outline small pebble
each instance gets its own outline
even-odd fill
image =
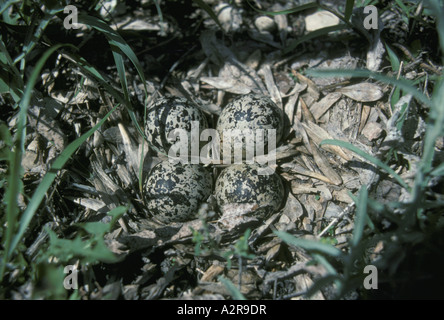
[[[266,16],[261,16],[257,18],[256,19],[254,23],[257,29],[261,32],[272,32],[275,28],[276,26],[274,21],[275,20],[270,17]]]

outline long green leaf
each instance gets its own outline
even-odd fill
[[[432,176],[443,176],[444,174],[444,162],[442,163],[434,169],[431,173]]]
[[[329,261],[322,255],[318,253],[312,253],[312,256],[317,263],[321,264],[325,268],[327,272],[333,275],[337,275],[338,273],[337,271]]]
[[[22,76],[18,70],[13,63],[12,59],[8,52],[4,43],[0,37],[0,59],[2,67],[0,71],[1,75],[1,79],[0,79],[2,87],[1,90],[2,93],[9,92],[13,98],[16,103],[18,104],[23,94],[24,86]]]
[[[367,208],[368,192],[365,185],[361,187],[359,195],[358,200],[356,204],[357,209],[355,218],[354,225],[353,235],[350,241],[351,247],[357,247],[360,242],[361,241],[367,219]]]
[[[75,62],[78,67],[87,75],[93,80],[94,80],[104,87],[106,90],[106,92],[113,96],[119,104],[126,105],[127,102],[124,97],[122,97],[121,93],[118,91],[110,84],[111,80],[107,79],[94,67],[90,64],[82,57],[76,54],[72,53],[67,53],[66,57]],[[128,110],[130,117],[139,133],[143,136],[145,136],[143,131],[137,121],[134,113],[132,110]]]
[[[244,296],[236,286],[229,280],[222,276],[219,276],[218,280],[222,282],[226,287],[230,293],[231,296],[236,300],[246,300],[246,298]]]
[[[3,14],[5,10],[6,10],[13,4],[21,2],[21,0],[9,0],[5,2],[0,5],[0,14]]]
[[[23,236],[31,220],[45,195],[58,173],[76,150],[100,127],[118,106],[117,104],[113,109],[106,114],[104,118],[99,121],[94,127],[68,145],[57,158],[54,162],[50,170],[46,174],[35,191],[21,219],[19,229],[13,240],[12,244],[8,252],[8,257],[12,254],[15,248]]]
[[[409,190],[410,188],[398,174],[392,169],[387,165],[380,160],[368,154],[350,143],[342,141],[336,140],[324,140],[320,142],[320,146],[327,144],[328,145],[334,145],[348,149],[353,152],[375,165],[381,168],[391,175],[398,183],[406,189]]]
[[[344,14],[344,19],[347,21],[349,21],[351,16],[353,12],[354,4],[355,1],[353,0],[347,0]]]
[[[16,133],[14,139],[14,149],[10,154],[9,168],[8,185],[5,196],[6,206],[6,212],[8,224],[8,228],[6,229],[5,254],[4,260],[0,267],[0,279],[2,279],[5,265],[8,261],[10,255],[11,249],[15,247],[12,238],[15,231],[19,211],[17,203],[18,197],[21,190],[22,180],[22,169],[21,164],[25,141],[26,132],[27,113],[33,89],[39,77],[41,71],[48,58],[57,50],[66,45],[60,44],[47,50],[38,61],[29,79],[22,98],[19,104],[20,109],[19,109]]]
[[[79,22],[83,23],[103,33],[107,38],[113,53],[113,55],[123,92],[124,98],[123,104],[126,108],[130,118],[138,131],[143,137],[145,136],[137,121],[136,116],[133,110],[130,98],[126,76],[124,60],[123,54],[127,56],[133,64],[144,86],[145,98],[149,97],[143,70],[139,61],[133,50],[129,46],[123,38],[105,22],[97,18],[86,15],[79,15]],[[139,173],[139,185],[142,185],[142,175]]]
[[[103,33],[107,38],[113,52],[113,56],[115,61],[125,99],[123,104],[127,109],[131,119],[140,133],[144,136],[144,134],[137,122],[136,117],[132,108],[128,90],[124,64],[123,54],[127,56],[134,66],[144,86],[146,97],[148,93],[146,85],[145,75],[138,59],[134,52],[122,37],[104,21],[95,17],[90,16],[83,14],[79,14],[78,21]]]
[[[24,74],[25,66],[25,58],[33,49],[38,43],[44,31],[50,22],[54,17],[59,12],[63,11],[63,7],[58,9],[50,10],[44,14],[43,18],[38,18],[38,15],[35,15],[35,20],[39,19],[38,24],[33,22],[26,36],[24,45],[22,49],[22,53],[15,59],[14,64],[20,61],[21,63],[20,69]],[[33,28],[35,24],[35,29]]]
[[[391,47],[386,43],[384,43],[386,48],[387,52],[392,68],[392,70],[397,73],[400,67],[400,61],[398,57]]]
[[[3,66],[3,63],[0,63],[0,94],[9,93],[13,99],[17,103],[13,107],[15,110],[23,94],[23,87],[21,83],[21,77],[15,77],[8,66]]]
[[[139,61],[137,57],[134,52],[122,37],[105,22],[97,18],[82,14],[79,14],[78,21],[88,26],[92,27],[101,32],[107,37],[112,50],[120,54],[116,48],[117,48],[124,54],[128,57],[134,66],[144,86],[146,93],[147,91],[146,82],[143,70]]]
[[[2,39],[0,37],[0,49],[2,56],[2,62],[6,64],[14,76],[18,78],[16,80],[20,85],[20,89],[23,90],[24,86],[23,80],[21,75],[19,71],[15,66],[13,61],[8,51],[7,50],[5,45]]]

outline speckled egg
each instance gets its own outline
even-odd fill
[[[278,210],[284,198],[285,193],[283,184],[279,175],[274,172],[266,175],[260,175],[259,171],[264,168],[258,164],[250,164],[244,163],[242,164],[234,164],[224,169],[220,174],[216,181],[215,188],[215,195],[217,203],[220,208],[228,204],[257,204],[263,214],[267,214]]]
[[[247,135],[242,137],[236,134],[233,140],[233,142],[241,138],[244,144],[243,149],[245,153],[245,146],[248,146],[249,139],[255,139],[264,144],[264,153],[267,153],[268,139],[268,133],[267,129],[276,129],[276,146],[282,137],[284,128],[284,116],[282,111],[269,97],[255,94],[249,94],[237,98],[225,106],[219,117],[216,128],[222,142],[224,132],[229,132],[237,129],[241,131],[247,129],[253,130],[254,135]],[[256,133],[255,129],[264,129],[264,136],[262,140],[255,138]],[[250,146],[255,146],[254,142]]]
[[[200,132],[208,127],[208,123],[205,116],[202,111],[195,106],[188,100],[184,98],[172,97],[165,97],[158,100],[147,110],[147,119],[145,129],[145,133],[149,142],[160,151],[166,153],[175,142],[176,141],[168,141],[168,135],[175,129],[185,129],[188,133],[188,144],[190,147],[191,127],[192,121],[198,121]]]
[[[212,192],[212,176],[203,166],[195,164],[174,164],[167,160],[153,167],[148,176],[145,182],[146,201],[148,210],[160,221],[165,223],[189,221],[196,218],[200,204],[204,202]]]

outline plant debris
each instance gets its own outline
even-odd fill
[[[124,60],[128,100],[134,105],[130,112],[109,91],[119,89],[119,74],[112,56],[113,52],[101,33],[88,28],[67,31],[67,40],[77,44],[79,56],[99,70],[112,85],[105,87],[89,74],[76,56],[66,49],[47,62],[29,108],[22,163],[24,193],[31,196],[56,159],[68,145],[97,124],[113,107],[118,106],[101,127],[77,149],[55,179],[27,230],[22,259],[30,263],[78,265],[81,276],[77,297],[83,299],[230,299],[231,292],[220,280],[220,275],[232,282],[246,299],[335,299],[330,286],[310,296],[306,295],[315,281],[329,274],[327,268],[301,248],[284,242],[275,232],[286,232],[301,239],[315,239],[330,243],[347,253],[355,226],[356,199],[362,186],[366,186],[370,197],[381,203],[408,201],[408,194],[392,176],[382,172],[364,157],[340,145],[324,144],[324,140],[338,140],[353,145],[389,166],[412,187],[417,163],[422,155],[427,108],[409,94],[400,97],[394,86],[369,78],[334,77],[316,78],[303,74],[306,69],[368,69],[378,71],[392,70],[384,50],[388,43],[399,58],[406,53],[401,48],[421,39],[411,38],[398,7],[388,7],[380,17],[382,28],[371,39],[348,27],[309,39],[285,53],[286,49],[309,32],[339,25],[339,19],[327,11],[303,11],[297,14],[262,15],[243,2],[205,1],[212,9],[224,31],[196,1],[163,1],[160,15],[152,1],[136,1],[137,6],[124,1],[102,13],[110,22],[110,27],[121,35],[136,54],[145,73],[145,83],[128,59]],[[182,223],[160,223],[148,211],[140,183],[152,168],[166,157],[144,140],[135,121],[143,128],[145,107],[163,96],[186,97],[205,113],[210,127],[214,128],[222,109],[236,97],[250,93],[259,93],[270,97],[286,116],[284,135],[276,150],[275,169],[285,183],[286,194],[279,211],[259,220],[254,215],[255,205],[232,205],[220,211],[212,194],[201,208],[197,219]],[[80,241],[86,237],[93,244],[104,230],[93,224],[98,222],[111,229],[103,236],[106,245],[117,261],[95,263],[76,255],[61,261],[49,250],[45,261],[41,254],[57,240]],[[434,55],[437,48],[424,49],[391,73],[420,81],[427,96],[433,88],[429,76],[442,73],[442,67]],[[0,297],[12,299],[46,298],[40,284],[19,278],[19,272],[7,269]],[[17,126],[17,111],[9,94],[2,93],[1,102],[4,111],[0,120],[10,131]],[[274,11],[291,9],[297,1],[274,4],[268,1],[250,1],[261,10]],[[390,230],[399,218],[395,213],[392,221],[377,215],[372,218],[378,230]],[[47,32],[37,46],[41,55],[45,45],[57,43],[58,35]],[[224,166],[209,163],[214,181]],[[376,246],[367,261],[376,261],[382,249]],[[49,26],[62,30],[62,21],[54,17]],[[20,196],[19,207],[25,209],[31,199]],[[337,1],[321,1],[326,8],[333,8]],[[436,36],[430,27],[422,38]],[[9,168],[2,162],[0,169],[3,176]],[[428,196],[442,198],[442,190]],[[125,213],[108,215],[124,207]],[[61,291],[60,298],[74,291]],[[432,22],[420,22],[423,29]]]

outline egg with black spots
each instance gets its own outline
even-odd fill
[[[208,172],[206,168],[198,164],[184,164],[178,163],[174,164],[168,160],[165,160],[153,167],[146,179],[145,184],[145,198],[148,211],[159,221],[165,223],[190,221],[196,218],[201,204],[209,197],[212,192],[212,175]]]
[[[218,177],[215,184],[215,197],[218,205],[222,212],[225,205],[238,204],[254,204],[258,206],[258,213],[265,215],[275,212],[279,209],[283,201],[285,194],[285,190],[281,179],[278,174],[265,166],[262,166],[256,163],[251,164],[245,163],[240,164],[233,164],[223,170]]]
[[[243,143],[242,148],[244,159],[246,154],[248,160],[252,158],[253,154],[249,158],[247,151],[251,145],[250,152],[254,152],[257,148],[256,143],[262,143],[264,155],[267,153],[269,143],[271,138],[269,130],[275,130],[276,146],[283,136],[284,126],[284,115],[282,110],[267,96],[255,94],[248,94],[239,97],[228,103],[222,111],[217,122],[216,129],[223,144],[224,135],[232,134],[231,145]],[[262,133],[259,129],[263,129]]]
[[[157,151],[167,154],[171,147],[177,140],[173,140],[168,138],[174,129],[184,129],[187,133],[188,143],[189,149],[191,144],[191,126],[193,121],[198,121],[199,135],[201,130],[208,128],[208,122],[203,112],[188,100],[184,98],[174,97],[165,97],[157,100],[147,111],[145,134],[149,143],[157,149]]]

